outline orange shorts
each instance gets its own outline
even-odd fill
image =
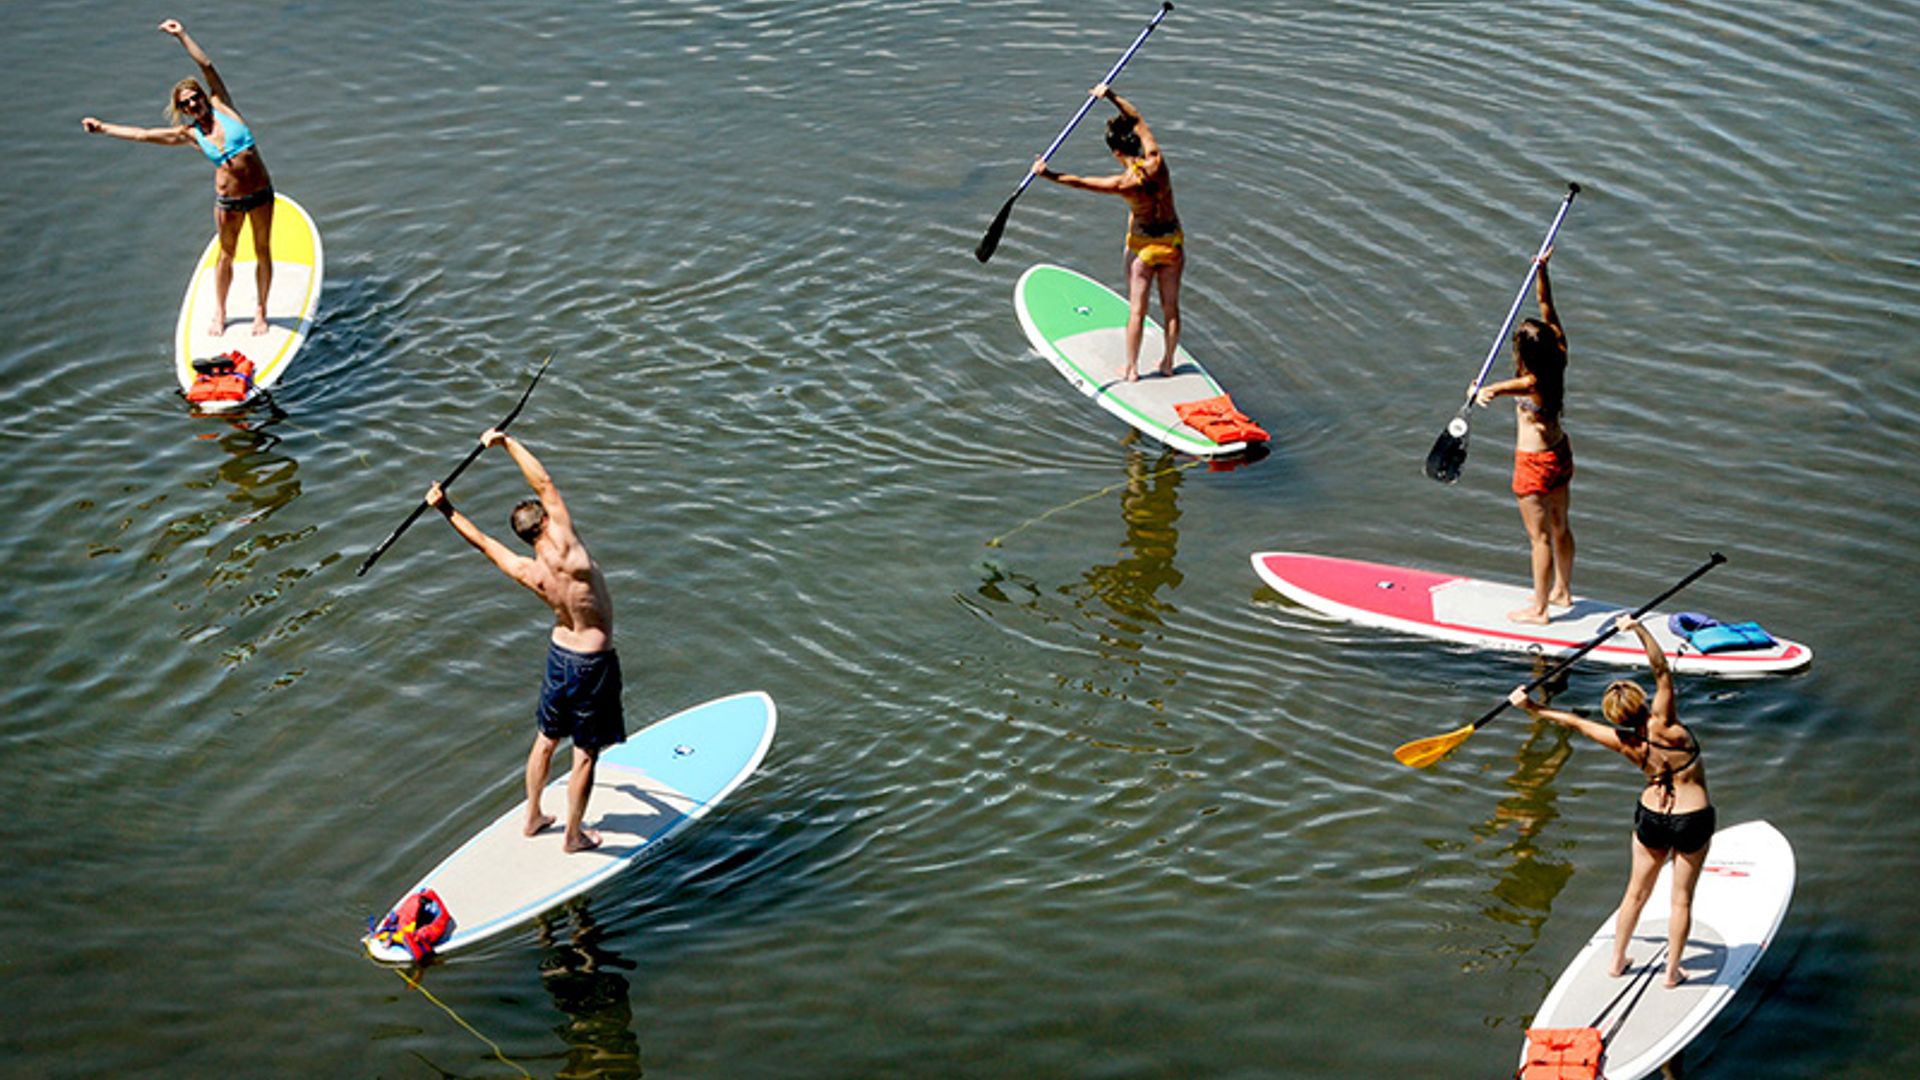
[[[1512,486],[1513,494],[1517,497],[1549,494],[1569,484],[1574,473],[1574,461],[1569,438],[1564,438],[1547,451],[1531,452],[1516,450]]]

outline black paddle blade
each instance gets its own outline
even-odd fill
[[[1432,479],[1441,483],[1452,484],[1458,480],[1467,456],[1468,444],[1468,425],[1463,417],[1455,417],[1436,439],[1426,459],[1424,472]]]
[[[975,253],[976,259],[982,263],[987,262],[996,251],[1010,216],[1018,191],[1015,196],[1011,197],[1004,203],[977,247]]]

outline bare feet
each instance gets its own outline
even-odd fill
[[[564,850],[568,853],[575,853],[593,850],[601,845],[602,837],[597,831],[583,828],[579,837],[568,837],[564,844]]]
[[[1139,375],[1136,367],[1131,366],[1124,369],[1122,375],[1122,380],[1129,383],[1136,382],[1139,380]]]
[[[1512,610],[1505,616],[1510,622],[1533,625],[1546,625],[1551,621],[1549,614],[1545,609],[1537,609],[1530,607]]]
[[[253,321],[252,328],[252,334],[255,336],[262,336],[268,333],[271,328],[265,312],[261,312],[256,315]]]
[[[1686,982],[1686,978],[1685,974],[1677,969],[1669,972],[1664,984],[1666,989],[1674,989]]]
[[[208,337],[219,337],[223,336],[227,320],[224,311],[218,311],[214,316],[207,330]]]
[[[1158,373],[1163,376],[1172,376],[1175,365],[1174,358],[1169,357],[1164,359],[1158,369]]]
[[[1609,978],[1620,978],[1625,974],[1628,966],[1624,957],[1615,960],[1610,966],[1608,972]]]
[[[536,816],[530,816],[525,825],[523,832],[525,836],[532,837],[552,826],[556,820],[554,816],[546,814],[540,814]]]
[[[1574,605],[1569,594],[1562,594],[1561,595],[1549,596],[1548,602],[1549,608],[1562,608],[1569,609]]]

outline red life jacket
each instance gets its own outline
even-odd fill
[[[254,364],[237,349],[209,360],[197,360],[192,363],[197,374],[192,386],[186,393],[187,400],[194,404],[219,403],[240,403],[248,399],[254,388]]]
[[[1602,1033],[1595,1027],[1553,1029],[1527,1029],[1528,1042],[1525,1063],[1515,1075],[1518,1080],[1594,1080],[1599,1074],[1600,1059],[1604,1048]]]
[[[416,962],[425,960],[432,955],[434,945],[443,940],[452,929],[452,919],[444,904],[432,889],[424,889],[407,897],[375,925],[370,919],[370,933],[373,938],[386,944],[399,944],[405,947]]]
[[[1222,394],[1212,398],[1177,404],[1173,407],[1182,421],[1216,443],[1227,444],[1238,442],[1267,442],[1271,436],[1247,416],[1235,409],[1228,395]]]

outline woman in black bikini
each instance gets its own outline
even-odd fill
[[[1601,706],[1606,725],[1532,702],[1524,686],[1513,691],[1509,700],[1534,716],[1568,726],[1632,761],[1648,778],[1635,810],[1630,880],[1617,915],[1611,974],[1618,978],[1627,968],[1626,950],[1661,867],[1672,857],[1673,869],[1665,986],[1672,988],[1685,980],[1680,965],[1691,923],[1691,905],[1715,828],[1715,811],[1710,802],[1698,739],[1678,720],[1671,669],[1651,634],[1631,615],[1620,615],[1617,626],[1637,634],[1645,650],[1657,684],[1651,702],[1640,685],[1630,680],[1616,681],[1606,689]]]

